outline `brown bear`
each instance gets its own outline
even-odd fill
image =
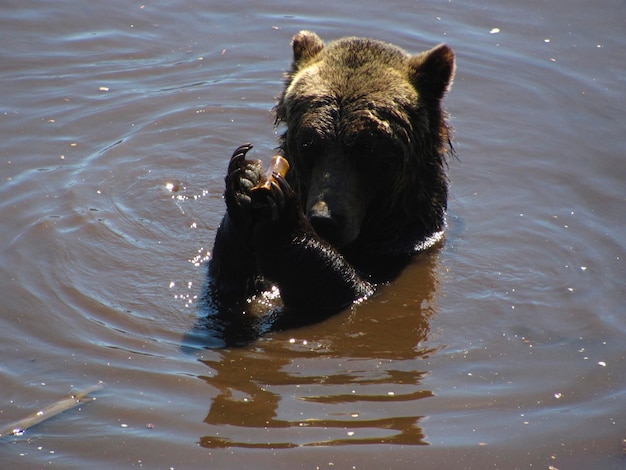
[[[449,130],[441,102],[452,81],[455,68],[454,52],[444,44],[414,56],[395,46],[371,39],[349,37],[325,44],[314,32],[302,31],[293,38],[293,62],[275,110],[277,124],[287,125],[280,141],[280,151],[292,167],[285,177],[275,173],[271,178],[269,192],[251,191],[266,179],[261,162],[244,159],[252,145],[240,146],[232,156],[226,178],[225,196],[227,211],[217,233],[209,271],[209,290],[217,310],[231,317],[249,312],[252,297],[274,307],[279,296],[283,304],[274,316],[293,323],[308,322],[340,310],[372,294],[376,283],[390,280],[411,255],[430,246],[443,233],[447,203],[446,157],[451,150]]]

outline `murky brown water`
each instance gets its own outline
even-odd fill
[[[0,350],[0,427],[60,399],[72,389],[105,382],[94,401],[37,425],[22,435],[0,438],[1,468],[334,468],[338,469],[459,468],[624,469],[623,440],[626,436],[626,264],[625,13],[623,1],[495,2],[272,2],[92,2],[7,0],[0,7],[0,240]],[[458,76],[448,99],[460,161],[450,161],[452,187],[447,238],[440,250],[416,258],[399,279],[368,302],[316,325],[270,334],[247,348],[222,349],[219,339],[202,333],[199,303],[214,233],[224,211],[221,193],[228,155],[240,142],[254,142],[256,156],[270,156],[276,143],[270,111],[291,58],[290,36],[306,27],[328,39],[348,35],[374,36],[416,52],[444,41],[456,49]]]

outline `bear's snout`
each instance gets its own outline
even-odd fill
[[[322,172],[323,177],[314,180],[308,194],[306,206],[306,215],[314,229],[320,236],[334,246],[341,248],[349,244],[359,236],[363,217],[365,213],[366,200],[358,195],[362,194],[358,179],[352,174],[342,172],[336,173]],[[345,177],[337,179],[333,177],[329,178],[328,174],[333,175],[340,174]]]
[[[317,233],[332,244],[339,246],[345,244],[346,240],[342,240],[341,228],[343,224],[340,216],[334,213],[334,217],[325,201],[319,200],[308,210],[308,218],[316,232]]]

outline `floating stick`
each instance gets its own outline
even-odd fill
[[[65,411],[73,408],[79,405],[95,400],[95,398],[86,395],[102,389],[104,385],[101,381],[99,384],[86,388],[70,395],[20,420],[0,428],[0,438],[12,435],[20,435],[28,429],[37,424],[43,421],[53,417]]]

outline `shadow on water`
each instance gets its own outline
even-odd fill
[[[199,360],[210,370],[200,378],[217,391],[204,421],[211,427],[210,433],[200,438],[200,445],[207,448],[239,447],[244,448],[279,448],[380,443],[411,445],[426,445],[425,435],[420,425],[419,400],[433,396],[432,392],[421,388],[421,380],[427,373],[419,361],[427,358],[435,351],[421,346],[429,332],[429,319],[436,313],[435,300],[438,286],[437,267],[438,249],[417,255],[392,283],[382,286],[374,297],[341,313],[304,327],[277,331],[273,326],[275,312],[253,324],[226,324],[212,311],[203,310],[196,326],[188,335],[186,345],[198,349],[213,349],[213,353]],[[258,335],[260,328],[267,334],[251,344],[249,335]],[[236,333],[233,328],[244,328]],[[202,309],[211,307],[207,302]]]

